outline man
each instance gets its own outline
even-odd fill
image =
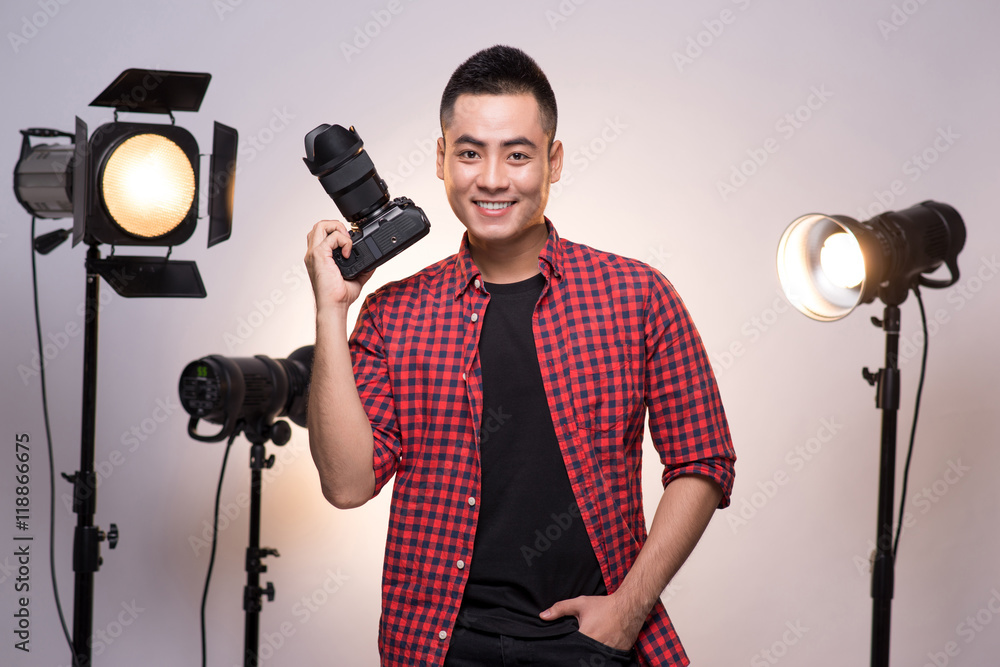
[[[343,222],[321,220],[309,234],[306,259],[317,300],[317,335],[309,405],[309,439],[325,497],[340,509],[362,505],[395,475],[383,577],[380,651],[384,665],[611,665],[688,665],[688,661],[658,596],[695,546],[715,509],[729,504],[735,458],[721,401],[705,350],[679,296],[657,271],[639,262],[566,241],[544,215],[550,184],[560,179],[564,147],[555,137],[557,113],[551,86],[534,61],[520,50],[498,46],[477,53],[453,73],[442,98],[437,170],[455,214],[467,228],[458,253],[402,281],[382,287],[366,299],[349,342],[346,313],[369,276],[343,281],[331,253],[349,255],[351,242]],[[647,539],[642,505],[640,451],[647,408],[651,434],[664,466],[664,490]]]

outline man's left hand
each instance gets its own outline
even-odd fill
[[[582,596],[560,601],[539,614],[545,620],[553,620],[566,616],[576,616],[581,633],[605,645],[622,650],[628,650],[632,648],[646,617],[631,618],[614,594],[605,596]]]

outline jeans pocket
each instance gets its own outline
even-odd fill
[[[598,652],[605,657],[613,658],[617,661],[611,664],[619,665],[629,665],[633,664],[631,660],[634,654],[634,649],[618,649],[605,644],[578,631],[572,635],[584,644]]]

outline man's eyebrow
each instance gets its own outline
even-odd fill
[[[526,146],[533,149],[537,148],[535,143],[525,137],[521,136],[506,140],[501,144],[503,147],[520,146]],[[466,134],[463,134],[455,140],[454,144],[470,144],[479,147],[486,147],[486,142]]]
[[[463,134],[455,140],[454,144],[470,144],[475,146],[484,147],[486,145],[484,141],[475,138],[467,134]]]
[[[504,141],[502,145],[505,147],[517,146],[521,145],[526,146],[533,149],[537,148],[536,144],[527,138],[522,136],[523,137],[518,137],[508,140]]]

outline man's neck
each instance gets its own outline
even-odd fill
[[[539,273],[538,258],[547,241],[548,235],[548,228],[544,223],[532,227],[521,237],[501,245],[494,243],[481,243],[470,236],[469,241],[470,252],[485,282],[504,284],[518,282],[527,279]]]

